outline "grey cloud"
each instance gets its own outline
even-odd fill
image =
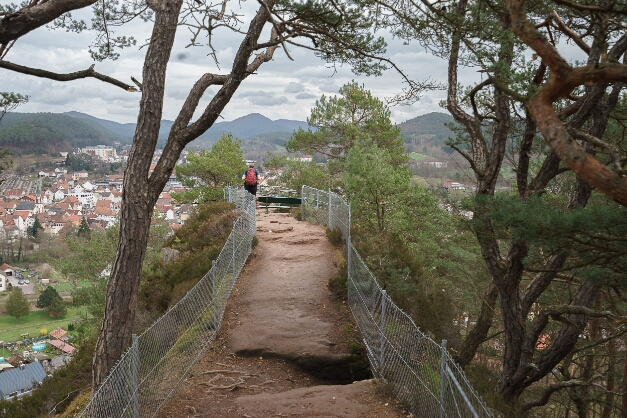
[[[330,93],[338,93],[340,87],[333,81],[329,80],[327,80],[319,85],[319,89],[323,92]]]
[[[296,99],[312,99],[317,97],[318,96],[308,93],[301,93],[297,95],[296,94]]]
[[[300,83],[290,82],[287,86],[284,91],[287,93],[299,93],[304,92],[305,88],[304,85]]]
[[[139,106],[131,107],[125,107],[119,106],[121,107],[108,107],[107,109],[107,113],[113,115],[124,115],[129,117],[136,118],[136,114],[137,115],[139,110]]]
[[[178,53],[176,56],[176,57],[179,61],[183,61],[187,59],[190,56],[186,53]]]
[[[248,98],[248,102],[253,105],[264,106],[274,106],[284,104],[288,102],[287,97],[283,96],[277,96],[275,92],[253,91],[245,92],[240,95],[240,97]]]

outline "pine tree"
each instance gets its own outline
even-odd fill
[[[61,297],[55,297],[52,301],[49,307],[48,312],[48,316],[53,318],[64,317],[67,313],[67,308]]]
[[[50,306],[52,302],[55,298],[60,298],[60,296],[54,287],[49,285],[39,297],[36,304],[37,308],[45,308]]]
[[[34,238],[38,238],[39,231],[44,229],[37,217],[35,217],[35,220],[32,226],[27,229],[28,234]]]
[[[89,227],[88,223],[85,217],[83,216],[79,227],[77,232],[77,236],[80,238],[84,238],[89,239],[91,236],[91,231]]]

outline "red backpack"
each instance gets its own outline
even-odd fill
[[[255,170],[256,169],[250,168],[246,173],[245,180],[245,184],[248,185],[256,185],[257,183],[257,176]]]

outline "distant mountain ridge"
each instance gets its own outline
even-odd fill
[[[232,133],[233,136],[243,139],[249,138],[257,135],[278,132],[292,132],[300,127],[307,129],[307,122],[287,119],[281,119],[274,121],[258,113],[254,113],[238,118],[232,121],[217,122],[208,130],[197,139],[203,142],[217,140],[225,133]],[[64,114],[72,117],[89,120],[99,124],[106,129],[117,134],[128,138],[132,138],[135,130],[136,124],[132,123],[121,124],[116,122],[98,118],[83,113],[72,111]],[[162,120],[159,135],[160,139],[166,139],[174,121]]]
[[[136,127],[136,123],[121,123],[99,118],[80,112],[73,111],[61,114],[57,113],[7,113],[0,125],[0,148],[9,148],[16,153],[27,153],[34,152],[51,153],[89,145],[111,145],[116,141],[127,144],[131,143]],[[258,113],[253,113],[233,120],[218,122],[196,140],[189,145],[195,148],[208,148],[225,133],[230,133],[236,138],[268,141],[280,146],[288,139],[292,132],[300,128],[308,129],[308,122],[288,119],[272,120]],[[405,143],[441,147],[453,133],[445,124],[454,121],[449,114],[435,112],[416,117],[399,124]],[[158,146],[162,147],[174,122],[162,119]]]
[[[427,145],[440,147],[444,146],[447,140],[455,136],[454,132],[449,129],[446,124],[455,122],[453,118],[450,114],[435,112],[426,114],[421,115],[399,124],[405,143],[412,143],[416,145]]]
[[[0,125],[0,148],[9,148],[14,154],[37,153],[44,154],[48,153],[52,154],[61,151],[70,151],[74,148],[100,144],[111,145],[116,141],[124,143],[130,143],[129,139],[110,131],[93,121],[73,118],[66,115],[51,113],[9,113],[4,116]]]

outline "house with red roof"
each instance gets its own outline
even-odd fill
[[[71,354],[75,351],[75,347],[71,346],[71,345],[59,340],[50,340],[49,342],[52,346],[66,354]]]
[[[49,333],[51,341],[52,340],[61,340],[62,338],[67,336],[67,332],[61,328],[59,326]]]
[[[13,276],[15,275],[15,271],[14,268],[6,263],[5,263],[0,266],[0,271],[4,273],[5,276]]]
[[[21,198],[25,193],[23,189],[6,189],[3,193],[2,195],[7,199],[12,200],[16,200]]]

